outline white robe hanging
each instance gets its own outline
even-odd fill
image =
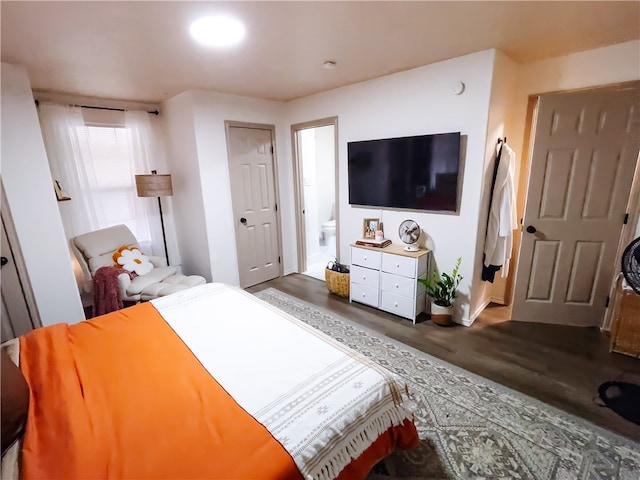
[[[513,242],[513,231],[517,226],[517,220],[514,177],[515,173],[515,153],[507,144],[503,142],[491,203],[484,252],[485,256],[484,264],[487,268],[491,265],[502,267],[502,277],[507,277]]]

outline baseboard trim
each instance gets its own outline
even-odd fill
[[[458,323],[464,326],[471,326],[477,318],[487,306],[491,303],[492,299],[488,297],[476,310],[467,318],[462,318]]]
[[[496,303],[502,305],[507,305],[507,303],[505,299],[504,298],[492,297],[490,299],[490,303]]]

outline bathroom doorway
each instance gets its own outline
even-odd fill
[[[296,182],[296,207],[299,272],[324,281],[324,269],[328,262],[336,258],[338,239],[338,204],[336,171],[337,167],[337,117],[292,125],[292,136],[294,167]]]

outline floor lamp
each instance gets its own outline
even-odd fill
[[[157,197],[161,222],[165,253],[166,255],[167,265],[169,265],[169,258],[164,224],[161,201],[161,196],[172,196],[173,192],[172,189],[171,174],[157,174],[157,170],[152,170],[152,175],[135,175],[137,194],[138,197]]]

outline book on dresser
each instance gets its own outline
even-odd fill
[[[404,251],[403,246],[391,243],[385,247],[373,247],[365,245],[360,245],[356,242],[350,246],[351,260],[350,287],[350,301],[364,304],[409,319],[415,324],[416,317],[421,313],[427,310],[427,298],[425,286],[416,280],[420,278],[426,278],[430,272],[431,258],[430,251],[425,249],[414,252]]]
[[[360,246],[366,246],[382,248],[387,246],[391,244],[393,242],[389,239],[376,240],[374,239],[364,239],[360,240],[357,240],[355,243]]]

